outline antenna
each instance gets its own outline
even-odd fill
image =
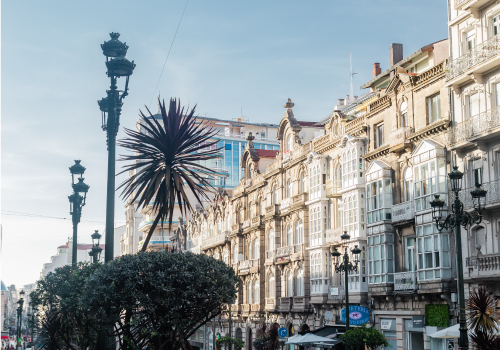
[[[350,53],[350,95],[352,100],[354,100],[353,83],[353,78],[356,73],[353,72],[352,67],[352,53]]]

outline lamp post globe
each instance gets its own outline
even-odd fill
[[[80,160],[75,160],[75,164],[69,167],[70,172],[72,176],[72,183],[73,193],[68,197],[70,204],[70,214],[72,217],[73,230],[72,247],[72,265],[76,267],[77,261],[77,245],[78,239],[77,228],[81,218],[82,207],[86,204],[86,196],[90,186],[84,183],[83,175],[86,169],[86,168],[82,166]]]

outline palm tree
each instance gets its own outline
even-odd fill
[[[131,198],[131,202],[138,201],[138,205],[143,208],[153,201],[153,211],[156,217],[143,244],[142,251],[146,251],[150,239],[159,222],[164,222],[168,220],[168,229],[171,230],[175,202],[179,203],[181,215],[193,209],[193,205],[187,195],[190,191],[201,205],[201,199],[208,199],[208,193],[213,191],[213,187],[207,180],[210,176],[211,170],[198,163],[215,158],[219,149],[211,149],[218,141],[210,140],[218,131],[205,123],[196,122],[195,110],[196,106],[189,111],[180,105],[180,101],[171,98],[167,110],[164,102],[159,101],[162,124],[155,118],[146,106],[148,117],[140,110],[141,122],[145,132],[128,129],[124,129],[127,137],[119,141],[119,145],[133,153],[128,155],[122,155],[120,160],[133,162],[123,167],[122,173],[131,172],[131,176],[121,184],[123,198]]]
[[[496,335],[500,325],[499,321],[494,316],[495,299],[492,294],[490,294],[484,286],[480,286],[477,290],[471,293],[467,301],[468,317],[468,323],[469,335],[472,340],[478,349],[491,350],[500,349],[500,340]]]

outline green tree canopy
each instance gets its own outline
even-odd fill
[[[365,345],[367,350],[371,350],[376,348],[380,346],[389,346],[389,344],[382,333],[373,327],[366,327],[366,325],[362,325],[361,327],[355,327],[344,333],[340,338],[342,342],[345,346],[351,350],[365,350]]]
[[[85,303],[89,305],[91,312],[104,318],[107,324],[115,326],[115,333],[118,337],[121,348],[136,349],[152,348],[157,349],[171,349],[191,348],[187,340],[201,325],[225,311],[226,304],[232,304],[236,298],[236,287],[239,280],[232,268],[220,261],[204,255],[197,255],[190,253],[166,252],[141,252],[135,255],[126,255],[104,265],[91,276],[83,291]]]

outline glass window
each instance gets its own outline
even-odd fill
[[[406,271],[415,271],[416,266],[415,261],[415,237],[406,237],[405,240],[405,245],[406,251],[405,249],[406,259]]]
[[[297,270],[295,282],[296,280],[295,287],[295,295],[298,296],[304,296],[304,275],[302,267],[301,269]]]
[[[274,196],[273,200],[274,200],[273,204],[278,204],[278,189],[276,188],[274,188],[273,193],[273,198]]]
[[[248,294],[248,298],[247,296],[248,301],[247,299],[248,304],[252,304],[252,298],[253,300],[252,295],[253,294],[252,287],[252,283],[250,282],[249,281],[247,286]]]
[[[329,254],[322,255],[321,253],[311,254],[310,263],[310,270],[311,290],[311,294],[326,293],[328,285],[328,266],[330,262],[328,258]]]
[[[292,189],[293,191],[292,185],[293,187],[291,179],[288,179],[287,184],[287,198],[291,198],[292,196]]]
[[[354,185],[357,174],[356,162],[357,156],[355,147],[351,149],[343,152],[342,165],[343,169],[341,173],[342,177],[342,186],[345,188]]]
[[[274,298],[276,297],[275,286],[275,278],[274,274],[270,274],[268,278],[268,297],[270,298]]]
[[[288,228],[287,233],[287,242],[286,242],[288,246],[292,246],[293,244],[292,239],[292,235],[293,229],[291,224]]]
[[[444,278],[451,278],[451,269],[449,241],[449,235],[446,233],[440,233],[434,224],[429,224],[427,225],[417,226],[416,230],[417,234],[417,262],[418,280],[426,280]]]
[[[375,148],[382,147],[380,146],[384,145],[384,124],[382,123],[375,125]]]
[[[231,143],[226,143],[225,146],[225,150],[231,150],[232,148],[232,147]]]
[[[256,238],[254,241],[254,259],[259,259],[259,255],[260,251],[259,246],[259,238]]]
[[[320,244],[321,230],[320,208],[319,206],[310,209],[310,238],[311,246],[319,245]]]
[[[440,198],[446,201],[446,166],[444,158],[438,158],[418,165],[414,167],[414,186],[415,210],[418,211],[430,209],[430,203],[433,194],[440,193],[441,197]]]
[[[248,242],[248,260],[252,260],[252,242]]]
[[[500,33],[500,15],[498,15],[492,18],[492,29],[493,35],[496,35]]]
[[[263,215],[263,210],[262,199],[262,197],[260,201],[259,199],[258,206],[259,215]]]
[[[494,95],[495,93],[494,100],[494,107],[496,107],[500,105],[500,83],[495,83],[494,86]]]
[[[302,219],[299,219],[297,222],[296,226],[295,237],[295,244],[302,244],[303,242],[303,223]]]
[[[285,152],[289,152],[289,151],[293,150],[293,137],[292,135],[288,135],[287,142],[287,150],[286,148]]]
[[[321,172],[319,163],[314,165],[310,166],[309,170],[310,176],[309,184],[310,182],[309,191],[309,200],[312,200],[320,197],[321,195]]]
[[[409,167],[405,170],[404,175],[404,201],[409,201],[413,199],[413,174],[412,169]]]
[[[228,266],[229,264],[229,254],[228,250],[224,250],[224,261]]]
[[[471,30],[466,33],[465,34],[465,51],[471,50],[475,45],[475,29]]]
[[[236,245],[234,246],[233,259],[233,263],[237,263],[238,261],[238,245]]]
[[[405,101],[401,104],[400,111],[400,126],[403,127],[408,126],[408,119],[407,106],[407,102]]]
[[[249,204],[249,219],[252,219],[253,217],[253,204],[251,201]]]
[[[260,302],[260,285],[258,280],[255,280],[254,283],[254,294],[253,303],[255,304],[259,304]]]
[[[368,253],[369,283],[390,283],[394,282],[394,253],[393,234],[382,234],[380,235],[376,235],[370,236],[368,240],[369,244]]]
[[[356,237],[357,228],[358,220],[358,199],[356,194],[351,196],[344,199],[343,210],[344,214],[344,218],[343,222],[344,228],[348,232],[351,237]]]
[[[391,179],[381,179],[370,183],[367,186],[367,202],[368,206],[367,210],[368,214],[368,223],[372,223],[384,220],[391,220],[392,192]]]
[[[476,93],[469,95],[467,99],[467,115],[468,119],[469,119],[479,114],[479,93],[476,92]]]
[[[268,236],[268,251],[274,251],[275,236],[274,229],[270,229]]]
[[[287,297],[293,297],[293,272],[291,271],[289,271],[287,277]]]

